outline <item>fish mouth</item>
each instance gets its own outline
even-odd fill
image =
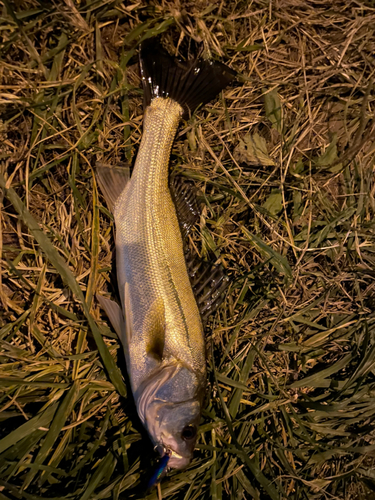
[[[171,453],[170,458],[168,462],[168,466],[171,468],[180,469],[184,468],[190,464],[192,458],[190,455],[189,457],[183,456],[174,451],[171,451]]]
[[[175,451],[169,446],[165,446],[164,444],[160,444],[155,446],[155,450],[159,452],[162,457],[168,454],[169,458],[168,463],[168,468],[180,469],[184,468],[189,465],[192,459],[192,455],[186,456],[182,455]]]

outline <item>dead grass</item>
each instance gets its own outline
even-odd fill
[[[0,500],[145,498],[142,485],[151,465],[152,449],[136,416],[121,375],[125,363],[119,345],[93,297],[98,290],[115,293],[112,274],[113,221],[97,189],[92,170],[97,161],[113,164],[134,160],[142,133],[142,94],[137,65],[137,47],[142,38],[159,34],[171,53],[185,55],[191,38],[242,74],[237,84],[181,126],[172,153],[172,167],[198,184],[206,206],[192,241],[202,257],[213,251],[231,275],[230,292],[206,331],[210,381],[195,459],[187,470],[173,473],[163,481],[159,495],[166,499],[359,499],[374,496],[375,402],[374,240],[375,236],[374,132],[375,10],[371,2],[338,0],[334,2],[290,0],[241,2],[142,2],[98,1],[12,2],[5,0],[2,4],[0,67],[0,183],[1,191],[0,268]],[[156,489],[145,497],[157,499]]]

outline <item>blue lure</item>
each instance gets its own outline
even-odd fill
[[[161,458],[155,470],[150,479],[148,484],[148,488],[151,488],[160,482],[161,480],[166,474],[168,470],[168,464],[170,457],[170,453],[165,453]]]

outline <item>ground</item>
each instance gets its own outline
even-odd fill
[[[375,280],[374,86],[375,10],[372,1],[267,0],[243,2],[182,2],[63,1],[47,2],[2,0],[0,68],[0,267],[0,499],[185,499],[333,499],[374,499],[375,485]],[[237,81],[181,125],[172,151],[171,169],[196,183],[203,209],[200,221],[190,236],[190,246],[201,259],[213,259],[224,267],[230,279],[224,300],[206,327],[209,382],[194,460],[186,470],[171,472],[158,488],[146,493],[144,486],[156,457],[139,421],[127,385],[121,346],[94,294],[116,295],[113,268],[113,218],[96,185],[94,164],[133,165],[142,133],[143,103],[137,56],[140,41],[157,35],[168,51],[183,58],[196,49],[238,71]]]

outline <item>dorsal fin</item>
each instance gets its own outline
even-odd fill
[[[214,260],[204,261],[191,251],[187,238],[191,229],[199,220],[201,213],[200,205],[197,196],[197,189],[194,184],[181,176],[172,174],[170,180],[170,191],[174,202],[183,240],[185,260],[190,280],[200,313],[204,325],[224,299],[224,293],[229,283],[229,279],[221,265],[214,264]]]
[[[194,184],[191,182],[178,175],[171,175],[170,182],[170,190],[175,206],[181,232],[184,240],[187,237],[191,229],[199,220],[201,212],[197,198],[197,190]]]
[[[224,293],[229,283],[229,279],[222,266],[215,264],[211,261],[203,261],[197,256],[193,254],[188,245],[187,237],[192,227],[198,222],[201,212],[197,197],[197,189],[193,183],[178,175],[171,175],[170,182],[170,187],[172,198],[174,202],[183,239],[185,259],[190,280],[200,313],[204,325],[224,299]]]
[[[225,291],[229,285],[230,279],[226,273],[222,265],[216,264],[212,261],[203,261],[189,249],[185,247],[185,259],[190,280],[200,313],[203,325],[205,326],[210,315],[214,313],[223,301],[225,296]]]

